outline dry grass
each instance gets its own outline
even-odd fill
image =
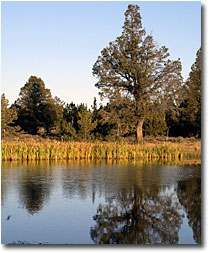
[[[144,160],[163,159],[172,160],[195,157],[198,158],[201,156],[201,142],[183,143],[163,142],[154,143],[146,142],[142,144],[113,143],[97,142],[92,143],[82,142],[62,142],[53,140],[37,139],[29,139],[23,141],[17,140],[2,140],[1,147],[1,159],[4,160],[16,161],[21,160],[35,161],[44,160],[91,160],[89,161],[96,160]]]

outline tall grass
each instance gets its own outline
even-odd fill
[[[26,160],[30,161],[37,160],[37,161],[42,160],[98,160],[139,160],[146,159],[150,160],[155,159],[165,159],[169,160],[182,159],[188,154],[182,148],[181,144],[177,144],[148,145],[129,144],[109,143],[98,143],[100,142],[92,143],[66,142],[52,141],[34,142],[36,141],[26,142],[12,142],[2,141],[1,146],[1,159],[4,160],[16,161],[21,160]],[[197,154],[199,157],[200,153],[198,150]]]

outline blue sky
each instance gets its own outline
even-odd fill
[[[102,2],[2,2],[1,9],[2,22],[1,39],[2,46],[1,73],[1,93],[4,92],[10,103],[13,103],[18,97],[21,88],[32,74],[42,78],[45,83],[46,87],[51,89],[52,95],[56,95],[66,102],[85,103],[89,106],[92,104],[94,96],[99,98],[98,94],[99,90],[94,86],[96,80],[92,75],[92,67],[103,48],[107,46],[109,42],[115,40],[117,36],[121,35],[125,12],[129,3],[140,5],[140,10],[143,25],[146,29],[147,33],[151,33],[160,46],[164,45],[169,48],[170,58],[175,59],[180,58],[183,66],[183,76],[186,80],[190,71],[191,66],[195,60],[196,53],[201,45],[201,6],[200,2],[163,2],[140,2]]]

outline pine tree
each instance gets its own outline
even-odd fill
[[[18,121],[23,130],[33,134],[37,133],[38,129],[42,126],[48,134],[50,130],[54,124],[56,120],[56,110],[54,102],[52,98],[50,90],[45,88],[45,84],[41,79],[34,76],[31,76],[26,84],[22,87],[19,95],[19,99],[17,100],[16,105],[18,108]]]
[[[122,35],[116,38],[115,42],[110,42],[108,47],[104,48],[93,67],[93,75],[99,79],[95,86],[102,90],[100,91],[101,97],[110,97],[113,93],[117,91],[134,101],[135,109],[135,115],[137,119],[136,126],[137,141],[141,141],[143,136],[142,129],[143,124],[151,105],[159,106],[163,112],[171,107],[170,106],[178,97],[177,95],[180,89],[182,81],[181,72],[181,65],[180,60],[172,61],[168,59],[169,55],[168,50],[165,46],[158,48],[151,35],[146,35],[146,31],[142,27],[141,17],[139,11],[139,7],[136,5],[129,5],[127,10],[125,13],[125,20],[123,28]]]

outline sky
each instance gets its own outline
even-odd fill
[[[44,81],[46,87],[51,90],[53,97],[57,96],[69,104],[72,100],[75,104],[86,103],[89,107],[92,103],[95,96],[100,103],[98,94],[99,90],[95,86],[97,80],[92,74],[92,67],[100,53],[109,43],[121,35],[124,21],[124,14],[129,4],[138,4],[140,7],[140,13],[142,17],[142,23],[148,34],[152,34],[159,46],[163,46],[169,47],[170,59],[175,60],[180,57],[182,64],[182,76],[186,79],[195,60],[196,54],[201,45],[201,3],[198,1],[175,2],[171,1],[167,2],[136,1],[110,2],[74,2],[1,2],[1,93],[5,93],[6,97],[11,104],[18,98],[21,86],[22,88],[32,74],[39,77]]]

